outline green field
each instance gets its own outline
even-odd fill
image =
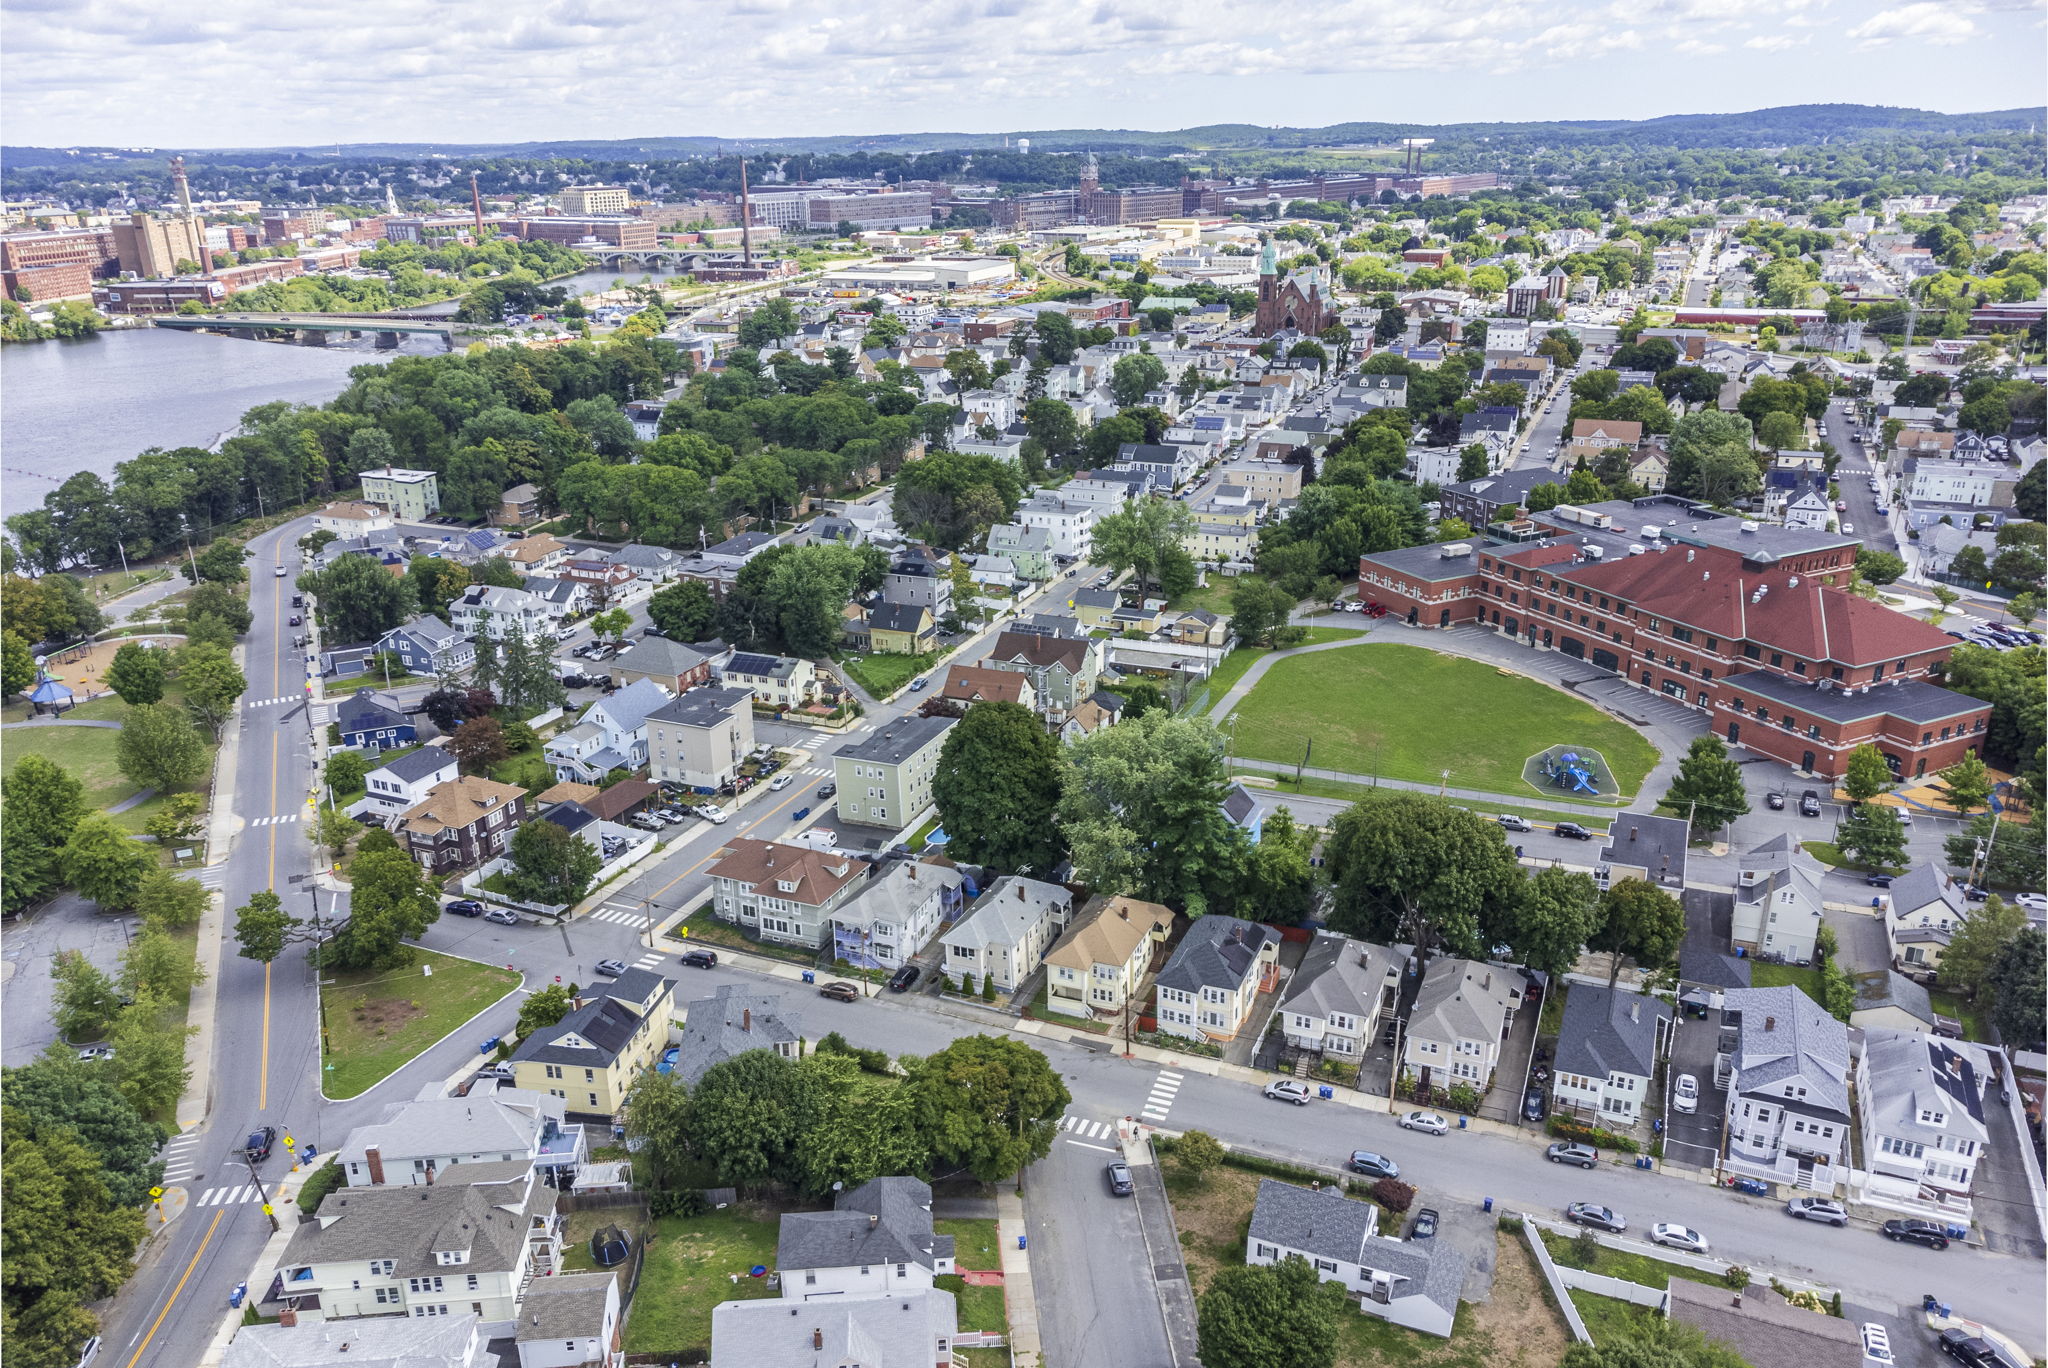
[[[1276,662],[1236,708],[1235,754],[1282,763],[1298,762],[1309,745],[1308,766],[1511,794],[1526,790],[1521,773],[1529,757],[1551,746],[1567,744],[1598,749],[1615,769],[1622,793],[1601,795],[1609,800],[1634,794],[1658,759],[1656,750],[1634,729],[1559,691],[1519,675],[1504,675],[1490,665],[1414,647],[1389,645],[1288,656]]]
[[[776,1296],[766,1279],[748,1276],[752,1267],[774,1266],[779,1229],[778,1212],[761,1213],[735,1207],[686,1218],[664,1218],[657,1222],[642,1265],[641,1281],[626,1328],[624,1346],[628,1353],[681,1355],[689,1350],[709,1350],[712,1310],[719,1302]]]
[[[930,653],[913,656],[882,653],[872,653],[854,657],[845,657],[838,662],[838,667],[849,679],[872,697],[879,700],[907,684],[913,676],[933,665],[938,656]]]
[[[1240,647],[1228,653],[1204,683],[1208,698],[1208,707],[1218,703],[1258,661],[1276,653],[1261,647]],[[1319,627],[1310,627],[1302,645],[1312,645],[1361,637],[1366,634],[1363,630]]]
[[[420,949],[416,964],[396,970],[338,975],[323,991],[323,1092],[332,1099],[358,1097],[516,987],[520,977],[516,972]],[[510,1033],[511,1018],[499,1023],[479,1024],[478,1037]],[[422,971],[431,966],[431,979]]]
[[[1004,1288],[1000,1285],[968,1285],[964,1278],[955,1275],[937,1279],[937,1285],[953,1292],[958,1303],[958,1321],[960,1329],[1006,1333],[1008,1327]],[[1000,1271],[996,1220],[984,1218],[935,1219],[934,1233],[954,1236],[956,1269]]]

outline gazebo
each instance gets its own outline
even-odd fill
[[[46,670],[41,671],[37,683],[27,696],[34,712],[39,715],[58,715],[75,705],[73,691]]]

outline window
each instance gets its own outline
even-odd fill
[[[1318,1258],[1314,1262],[1318,1272],[1337,1273],[1337,1266],[1335,1262]]]
[[[545,1073],[545,1077],[549,1079],[559,1079],[564,1076],[562,1067],[557,1065],[544,1065]]]
[[[369,1270],[372,1275],[391,1275],[395,1270],[395,1261],[388,1259],[370,1261]]]
[[[402,1300],[399,1289],[392,1287],[379,1287],[374,1290],[374,1300],[376,1304],[399,1304]]]
[[[1255,1246],[1255,1257],[1262,1259],[1275,1259],[1279,1255],[1276,1247],[1262,1243]]]
[[[807,1286],[816,1286],[817,1278],[815,1270],[806,1270],[805,1277],[805,1282]]]
[[[585,1082],[594,1082],[595,1074],[594,1069],[587,1068],[584,1070]]]
[[[478,1275],[471,1274],[467,1276],[467,1290],[478,1290],[480,1285]]]

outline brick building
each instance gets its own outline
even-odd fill
[[[1847,592],[1859,543],[1852,537],[1738,521],[1681,498],[1656,496],[1635,501],[1560,507],[1492,530],[1496,539],[1410,548],[1360,557],[1361,592],[1418,626],[1484,626],[1537,649],[1558,650],[1709,715],[1715,735],[1827,779],[1844,774],[1849,751],[1868,741],[1900,777],[1924,776],[1980,748],[1990,705],[1939,687],[1929,676],[1949,658],[1953,640],[1939,629]]]
[[[573,216],[564,215],[517,219],[512,226],[522,240],[545,240],[570,245],[591,239],[605,246],[624,249],[651,249],[659,246],[657,230],[653,223],[640,218]]]
[[[87,295],[94,279],[115,275],[120,269],[119,250],[111,228],[18,233],[0,236],[0,286],[10,298],[25,288],[31,301]]]

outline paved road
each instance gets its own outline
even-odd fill
[[[1070,1368],[1122,1365],[1167,1368],[1171,1358],[1136,1200],[1109,1197],[1103,1168],[1120,1157],[1114,1124],[1090,1122],[1056,1140],[1049,1155],[1026,1172],[1026,1218],[1045,1363]]]

